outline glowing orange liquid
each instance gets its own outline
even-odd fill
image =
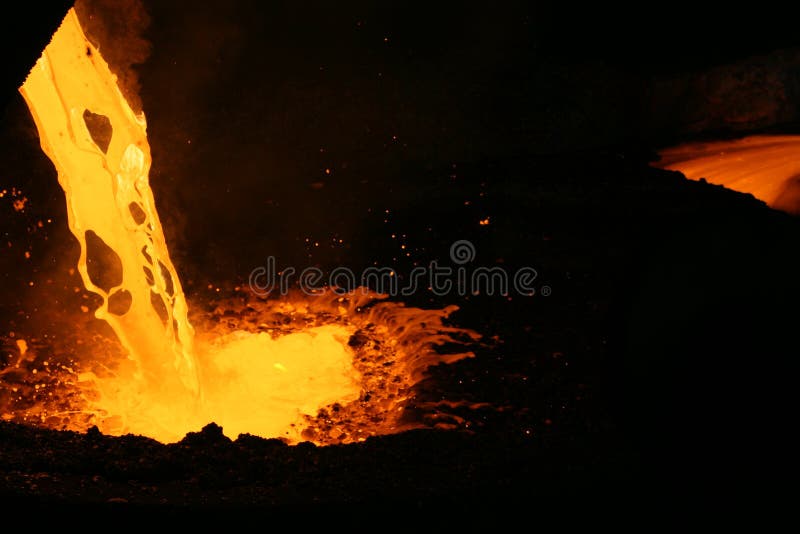
[[[657,164],[661,168],[680,171],[688,178],[695,180],[703,178],[708,182],[753,195],[773,207],[792,212],[800,212],[800,189],[798,183],[800,176],[800,136],[785,135],[781,136],[764,135],[748,137],[736,140],[701,143],[689,143],[660,151],[661,159]]]

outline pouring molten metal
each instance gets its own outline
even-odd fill
[[[222,299],[190,317],[190,310],[168,250],[148,177],[151,160],[144,116],[135,114],[117,86],[116,79],[96,47],[86,38],[74,9],[69,12],[20,90],[38,127],[42,148],[53,162],[67,199],[69,228],[81,245],[77,269],[87,290],[103,299],[93,315],[110,326],[118,340],[74,344],[81,332],[66,333],[48,345],[15,342],[19,352],[16,363],[0,371],[0,388],[13,393],[0,397],[3,419],[81,431],[95,425],[108,434],[138,433],[169,443],[214,420],[232,437],[243,432],[295,442],[305,439],[322,444],[360,441],[371,435],[397,432],[415,424],[403,419],[403,411],[429,366],[473,356],[471,352],[440,354],[436,347],[450,342],[474,343],[479,336],[472,331],[446,326],[443,321],[456,309],[424,310],[382,301],[382,295],[361,292],[343,296],[330,291],[320,296],[294,296],[278,300],[263,300],[241,293]],[[114,359],[115,350],[128,358]]]

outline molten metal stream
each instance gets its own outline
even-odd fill
[[[177,274],[171,262],[149,184],[148,173],[151,161],[144,116],[135,115],[117,87],[116,79],[94,46],[85,38],[74,9],[69,12],[20,90],[30,109],[38,129],[42,148],[54,163],[67,199],[69,227],[82,246],[78,269],[86,288],[102,297],[104,302],[95,313],[96,317],[108,322],[124,346],[139,363],[142,376],[149,386],[180,393],[180,398],[171,399],[185,404],[200,392],[193,348],[193,331],[187,317],[188,309]],[[106,147],[100,147],[87,126],[86,115],[105,117],[113,130]]]
[[[55,383],[91,393],[81,396],[83,405],[69,408],[83,417],[67,415],[66,422],[49,405],[47,399],[67,396],[37,387],[32,396],[39,400],[25,411],[1,406],[4,418],[28,420],[26,414],[35,414],[40,422],[61,421],[61,428],[81,430],[94,423],[108,434],[138,433],[169,442],[214,420],[232,437],[244,432],[294,441],[311,438],[321,443],[353,441],[403,429],[399,414],[413,387],[430,364],[453,361],[473,355],[467,352],[441,356],[434,349],[462,334],[474,342],[476,333],[446,326],[441,322],[455,309],[421,310],[392,303],[369,304],[376,296],[353,299],[332,298],[306,302],[301,298],[285,303],[265,306],[261,317],[228,322],[227,330],[211,320],[201,319],[206,330],[195,337],[179,278],[170,258],[148,178],[151,161],[144,116],[134,114],[117,86],[114,74],[83,32],[74,9],[70,11],[21,88],[39,131],[42,148],[54,163],[67,201],[70,228],[82,246],[77,268],[87,289],[103,297],[95,316],[111,326],[132,363],[120,366],[109,376],[95,373],[91,364],[96,355],[84,354],[77,379],[69,365]],[[20,361],[37,356],[20,345]],[[294,320],[304,324],[290,328],[274,327]],[[269,329],[264,316],[280,314]],[[252,311],[259,306],[255,304],[242,309]]]

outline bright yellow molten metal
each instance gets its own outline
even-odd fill
[[[177,442],[188,432],[195,431],[212,421],[223,427],[225,434],[232,438],[242,433],[287,439],[291,442],[302,441],[301,433],[305,426],[304,416],[314,416],[322,408],[334,403],[345,403],[358,399],[361,390],[359,373],[353,368],[353,354],[346,343],[353,329],[340,325],[326,325],[274,338],[266,333],[235,331],[204,344],[198,343],[198,360],[201,364],[203,400],[197,408],[180,410],[175,405],[165,406],[159,397],[164,391],[150,389],[140,381],[133,380],[124,372],[110,378],[95,381],[100,397],[95,408],[108,415],[98,418],[99,427],[105,433],[117,435],[127,433],[141,434],[166,442]]]
[[[326,325],[274,338],[264,333],[235,332],[196,348],[187,305],[177,274],[171,262],[148,179],[151,160],[144,116],[136,116],[117,87],[116,79],[96,48],[85,37],[75,11],[71,9],[21,89],[39,131],[42,148],[54,163],[68,203],[69,228],[82,245],[78,268],[86,288],[104,298],[95,316],[109,323],[129,354],[131,366],[121,365],[114,376],[101,378],[89,372],[80,376],[98,396],[89,403],[94,421],[107,434],[140,433],[169,443],[213,420],[223,426],[230,437],[242,432],[299,441],[303,414],[312,415],[328,404],[357,400],[360,392],[359,374],[352,365],[353,354],[346,343],[353,329],[342,325]],[[85,112],[108,119],[112,134],[107,147],[92,134]]]
[[[353,355],[346,345],[352,331],[340,325],[325,325],[298,333],[285,335],[274,339],[266,333],[235,332],[211,346],[210,372],[215,376],[215,380],[206,384],[205,392],[209,407],[211,420],[218,422],[230,436],[247,433],[264,436],[278,436],[297,441],[304,426],[302,414],[315,416],[320,408],[337,402],[344,403],[358,399],[360,391],[359,377],[352,364]]]
[[[149,387],[162,389],[179,398],[163,399],[184,403],[200,391],[192,346],[193,332],[187,318],[187,307],[177,274],[171,262],[149,184],[148,173],[151,161],[144,116],[136,116],[117,87],[116,78],[98,52],[83,34],[76,13],[71,9],[21,88],[38,129],[42,148],[56,166],[60,183],[66,194],[70,229],[82,246],[78,268],[87,289],[103,297],[104,302],[94,314],[109,323],[124,346],[139,364],[139,371]],[[87,111],[108,118],[113,132],[106,152],[97,145],[88,128],[83,115]],[[121,265],[121,274],[103,288],[89,275],[90,262]],[[97,252],[105,257],[90,258],[86,240],[95,235],[109,248]],[[112,298],[122,305],[113,312],[108,309]]]

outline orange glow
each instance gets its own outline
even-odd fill
[[[15,211],[19,212],[24,211],[27,200],[26,198],[20,198],[22,199],[18,199],[14,200],[12,204]]]
[[[323,444],[357,441],[415,426],[403,418],[403,410],[429,366],[473,356],[468,351],[440,354],[436,347],[450,343],[472,344],[480,338],[475,332],[445,325],[444,321],[457,307],[428,311],[383,301],[383,296],[363,290],[344,296],[328,291],[314,297],[301,295],[266,301],[247,296],[227,296],[216,287],[213,306],[208,301],[192,315],[168,251],[148,177],[151,160],[144,116],[133,112],[117,86],[115,77],[98,51],[84,36],[76,12],[71,9],[21,88],[39,132],[42,148],[54,163],[67,200],[69,228],[82,246],[77,269],[87,290],[103,298],[93,316],[111,326],[117,340],[102,339],[77,324],[73,330],[34,344],[18,338],[16,362],[0,370],[0,412],[2,419],[81,431],[95,425],[106,434],[137,433],[170,443],[214,420],[232,437],[242,433]],[[91,309],[80,304],[81,313]]]
[[[798,191],[798,179],[800,175],[800,136],[782,135],[749,136],[736,140],[701,143],[690,143],[662,150],[660,161],[655,164],[664,169],[681,171],[688,179],[698,180],[703,178],[710,183],[752,195],[774,208],[792,212],[800,212],[800,195]]]

